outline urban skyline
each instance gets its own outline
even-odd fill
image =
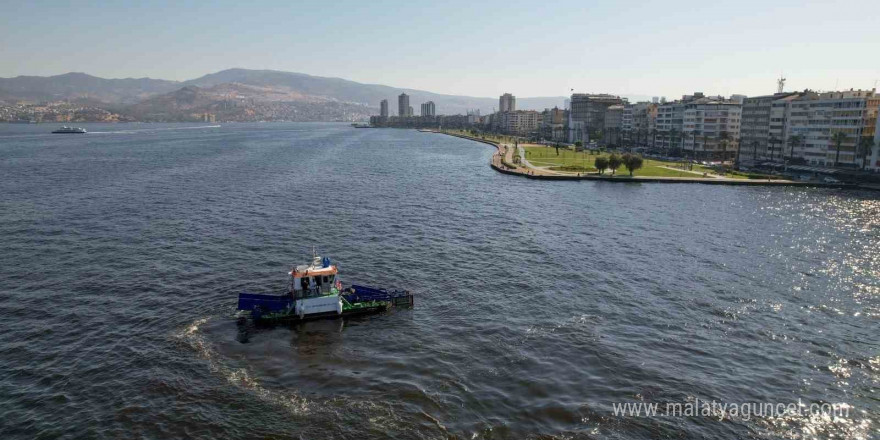
[[[564,109],[516,110],[516,96],[508,92],[499,96],[499,110],[486,116],[441,115],[423,110],[420,117],[401,113],[397,119],[380,116],[371,118],[371,125],[384,127],[429,128],[435,126],[480,129],[502,134],[517,135],[543,141],[614,146],[633,145],[658,151],[675,151],[704,159],[729,160],[754,166],[781,161],[810,166],[863,168],[875,172],[880,170],[880,96],[875,89],[820,92],[810,90],[785,92],[785,79],[779,77],[777,93],[750,97],[735,93],[728,98],[696,92],[674,100],[659,97],[633,103],[617,95],[573,93]]]

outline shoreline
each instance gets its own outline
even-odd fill
[[[461,138],[494,146],[496,150],[490,161],[490,166],[499,173],[537,180],[572,181],[584,180],[589,181],[599,181],[621,183],[681,183],[715,185],[746,186],[799,187],[809,187],[847,189],[880,190],[874,187],[841,183],[805,182],[785,180],[748,179],[685,177],[616,176],[596,175],[543,174],[539,171],[529,167],[513,165],[508,159],[512,154],[508,146],[497,142],[460,134],[442,132],[435,130],[419,129],[420,132],[440,134]]]

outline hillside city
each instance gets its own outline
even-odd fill
[[[657,97],[649,101],[631,103],[625,98],[610,94],[575,93],[565,100],[564,108],[548,108],[542,111],[516,109],[516,96],[506,93],[499,97],[498,111],[482,116],[478,110],[468,111],[466,115],[437,115],[435,103],[422,103],[420,115],[415,115],[406,93],[399,95],[397,116],[390,116],[388,99],[380,102],[380,114],[369,118],[372,127],[433,128],[451,128],[517,136],[536,142],[583,146],[629,147],[652,154],[704,161],[731,161],[744,168],[778,169],[782,167],[807,172],[880,173],[880,134],[877,130],[880,97],[875,90],[814,91],[784,92],[784,79],[779,79],[777,93],[760,96],[733,95],[729,97],[711,96],[698,92],[673,100]]]

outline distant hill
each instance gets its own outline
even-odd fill
[[[184,84],[205,87],[226,83],[237,83],[267,87],[297,92],[309,96],[318,96],[344,102],[358,103],[377,108],[381,99],[388,99],[392,114],[397,108],[397,97],[402,93],[410,94],[410,104],[418,115],[420,103],[434,100],[438,114],[462,114],[471,109],[479,109],[484,114],[490,113],[492,109],[498,107],[498,98],[486,98],[439,94],[426,91],[373,84],[365,84],[338,78],[319,77],[298,73],[266,70],[229,69],[184,82]],[[562,107],[565,97],[517,98],[517,108],[522,109],[541,110],[555,106]]]
[[[497,98],[474,97],[439,94],[426,91],[371,84],[365,84],[338,78],[319,77],[298,73],[266,70],[229,69],[182,82],[146,78],[106,79],[80,73],[71,73],[49,77],[23,76],[12,78],[0,78],[0,101],[16,101],[21,100],[44,101],[87,99],[91,102],[103,102],[115,111],[129,114],[136,119],[148,114],[164,120],[171,120],[184,112],[215,109],[222,102],[227,110],[231,102],[246,99],[251,105],[287,102],[291,111],[295,108],[294,116],[299,115],[301,110],[313,114],[305,120],[315,120],[316,115],[333,107],[326,120],[338,120],[332,115],[343,115],[341,120],[349,120],[352,114],[377,114],[380,100],[388,99],[392,113],[397,113],[397,95],[404,92],[410,95],[410,104],[418,115],[420,104],[430,100],[435,102],[437,114],[462,114],[471,109],[478,109],[486,115],[499,105]],[[565,97],[517,98],[517,108],[539,110],[562,105]],[[314,111],[307,110],[308,105],[317,106]],[[231,99],[232,94],[239,98]]]
[[[180,87],[179,82],[146,78],[106,79],[93,76],[83,73],[68,73],[61,75],[47,77],[31,76],[20,76],[13,78],[0,78],[0,99],[9,100],[32,100],[45,101],[86,98],[107,103],[133,103],[157,94],[166,93]]]
[[[121,108],[120,112],[136,120],[161,122],[166,121],[193,121],[202,120],[204,112],[213,114],[218,121],[352,121],[364,120],[378,111],[361,104],[341,102],[324,97],[305,95],[299,92],[282,90],[276,87],[265,87],[236,83],[221,83],[215,86],[205,88],[189,85],[169,93],[152,97],[136,104]]]

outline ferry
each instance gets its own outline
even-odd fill
[[[54,134],[83,134],[88,132],[84,128],[64,126],[51,132]]]
[[[339,275],[337,266],[332,264],[328,257],[322,257],[313,252],[313,259],[311,263],[294,267],[288,272],[289,280],[287,292],[280,295],[245,293],[239,293],[236,316],[240,325],[248,326],[254,324],[305,320],[320,318],[335,318],[361,314],[382,312],[391,308],[403,306],[411,307],[414,303],[414,295],[407,290],[391,290],[352,284],[344,287]]]

